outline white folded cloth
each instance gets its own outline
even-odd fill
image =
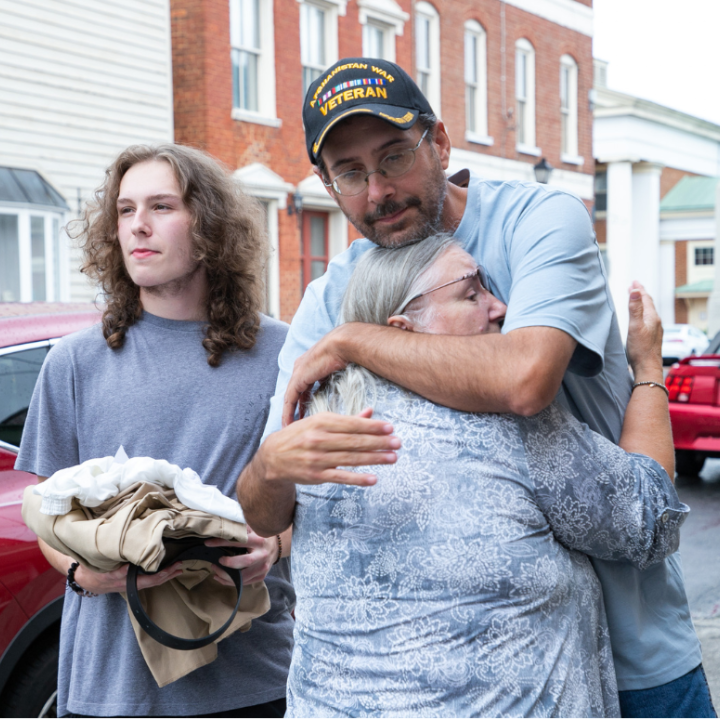
[[[246,523],[240,504],[223,495],[217,487],[204,484],[198,474],[190,468],[183,469],[164,460],[147,457],[138,457],[129,459],[121,445],[115,457],[106,457],[87,460],[79,465],[57,471],[44,482],[33,487],[34,493],[42,496],[41,512],[48,515],[63,515],[71,510],[73,497],[85,507],[95,507],[136,483],[152,483],[174,489],[178,500],[189,508],[202,511],[237,522]]]

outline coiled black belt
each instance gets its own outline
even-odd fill
[[[129,565],[126,588],[129,607],[142,629],[152,638],[163,645],[178,650],[195,650],[206,646],[218,639],[229,628],[239,609],[242,590],[242,577],[239,569],[220,565],[219,561],[221,557],[247,553],[246,548],[222,547],[208,547],[203,543],[206,538],[192,537],[183,539],[166,538],[164,542],[166,554],[157,572],[177,562],[188,560],[202,560],[216,565],[224,570],[231,578],[237,590],[237,601],[230,617],[217,631],[200,638],[183,638],[170,634],[158,626],[147,614],[140,601],[137,585],[138,574],[152,574],[133,564]]]

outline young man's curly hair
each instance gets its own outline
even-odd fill
[[[191,229],[195,258],[206,271],[209,290],[206,309],[208,324],[202,345],[207,352],[209,365],[217,367],[224,351],[238,349],[251,349],[255,343],[260,324],[259,312],[264,304],[264,278],[268,247],[262,206],[242,191],[237,183],[209,156],[199,150],[181,145],[166,144],[152,147],[137,145],[125,149],[107,170],[105,181],[97,190],[82,219],[78,235],[84,254],[83,272],[98,283],[104,292],[107,305],[103,315],[103,332],[109,347],[115,349],[122,347],[128,328],[134,324],[142,312],[139,287],[133,283],[126,269],[118,237],[118,215],[116,206],[121,182],[126,172],[136,164],[151,161],[167,161],[175,175],[185,204],[192,216]]]

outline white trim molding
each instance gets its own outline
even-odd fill
[[[528,182],[535,182],[533,164],[516,160],[508,159],[457,148],[453,148],[447,174],[451,175],[466,167],[486,179],[506,181],[517,180]],[[594,175],[559,169],[553,169],[547,187],[565,191],[570,193],[584,200],[592,200],[594,196]]]
[[[535,50],[530,41],[525,38],[519,38],[515,44],[515,112],[516,144],[518,152],[534,155],[535,153],[530,149],[535,147],[536,135],[536,113]]]
[[[561,161],[566,162],[572,162],[568,160],[564,160],[562,156],[573,158],[578,158],[578,65],[572,56],[565,54],[560,57],[560,103],[561,123],[563,122],[564,135],[561,136]]]
[[[231,112],[232,119],[240,121],[278,128],[282,126],[282,119],[275,117],[262,116],[261,114],[239,108],[233,108]]]
[[[246,46],[247,38],[241,37],[242,19],[242,9],[240,0],[230,0],[230,23],[231,51],[233,58],[233,119],[270,125],[277,116],[276,105],[276,86],[273,0],[257,0],[257,47]],[[257,108],[241,107],[242,101],[239,96],[239,73],[237,89],[234,65],[235,53],[244,53],[256,61],[255,90],[254,104]]]
[[[280,276],[279,253],[279,227],[278,212],[287,208],[287,196],[296,189],[293,185],[284,181],[282,177],[262,164],[256,162],[234,171],[233,176],[243,187],[248,194],[265,202],[267,209],[267,229],[270,248],[267,271],[267,313],[276,319],[280,319]]]
[[[233,177],[242,184],[244,189],[252,196],[277,200],[281,209],[285,209],[288,194],[294,192],[295,186],[287,182],[279,175],[261,163],[256,162],[237,170],[233,173]]]
[[[303,89],[306,90],[314,79],[320,75],[328,67],[338,60],[338,17],[346,14],[347,0],[297,0],[300,5],[300,29],[301,63],[303,70]],[[324,44],[321,57],[315,55],[316,44],[311,36],[312,31],[309,17],[312,7],[324,14]]]
[[[539,157],[542,155],[542,149],[532,145],[518,143],[516,146],[517,153]]]
[[[465,136],[465,140],[468,142],[479,144],[486,146],[492,146],[494,143],[494,138],[490,136],[482,135],[468,131],[466,131]]]
[[[0,302],[69,301],[69,274],[70,266],[68,254],[69,240],[63,227],[70,218],[69,213],[57,208],[46,210],[39,206],[24,204],[1,203],[0,208],[0,215],[16,217],[19,282],[19,297],[5,296],[6,290],[0,289]],[[40,242],[41,255],[34,256],[33,237],[33,222],[36,218],[41,221]],[[38,266],[42,268],[43,283],[40,294],[36,295],[34,271]]]
[[[393,28],[395,35],[403,35],[404,29],[404,24],[409,20],[410,15],[404,11],[395,0],[357,0],[359,16],[359,21],[361,25],[367,24],[369,20],[374,20]]]
[[[487,59],[487,37],[485,29],[478,21],[471,19],[464,23],[464,69],[466,120],[466,140],[468,135],[480,138],[488,138]]]
[[[564,152],[561,156],[561,161],[564,163],[578,166],[582,166],[584,163],[584,158],[581,156],[564,154]]]
[[[510,5],[544,19],[575,31],[587,36],[593,37],[593,9],[574,0],[504,0],[506,4]]]
[[[434,6],[424,0],[415,3],[415,38],[416,82],[425,95],[435,114],[441,118],[441,74],[440,51],[440,17]],[[425,25],[427,32],[422,29]]]

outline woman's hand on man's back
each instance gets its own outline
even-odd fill
[[[627,344],[627,353],[636,381],[652,380],[662,382],[662,341],[663,333],[662,324],[651,297],[639,282],[634,281],[630,288],[629,307],[629,322]]]

